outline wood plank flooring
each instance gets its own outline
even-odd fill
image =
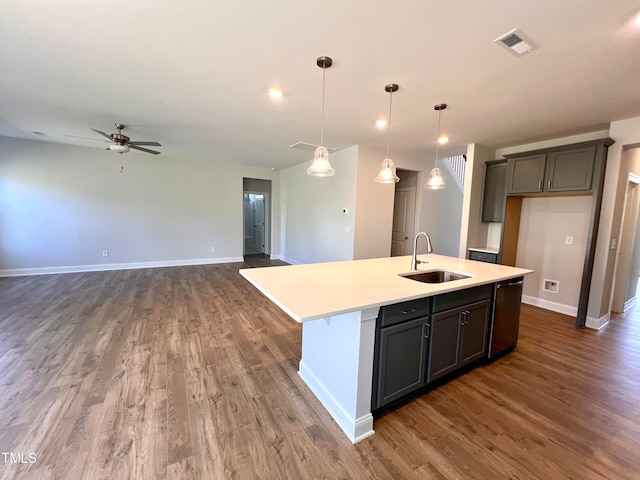
[[[640,310],[615,317],[603,331],[575,331],[572,318],[531,307],[523,307],[519,351],[475,370],[382,414],[373,424],[377,434],[353,446],[297,375],[302,329],[236,273],[239,268],[276,264],[260,256],[245,263],[10,278],[0,279],[0,479],[10,479],[456,479],[640,479]],[[24,454],[25,464],[12,461],[8,454]],[[28,453],[36,453],[36,463],[28,463]]]

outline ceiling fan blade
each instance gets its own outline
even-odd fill
[[[74,138],[84,139],[88,140],[104,142],[106,142],[108,141],[100,139],[84,137],[71,135],[62,135],[64,136]]]
[[[156,155],[160,154],[160,152],[144,148],[137,146],[133,144],[127,144],[129,145],[131,149],[135,149],[143,152],[152,154]]]
[[[108,134],[99,130],[91,128],[91,130],[95,131],[95,132],[100,134],[104,136],[110,140],[113,140],[113,138]]]
[[[129,144],[131,145],[135,145],[154,146],[162,146],[160,143],[152,141],[130,141]]]

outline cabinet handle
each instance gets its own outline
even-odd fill
[[[538,190],[542,190],[542,181],[539,181],[538,186]]]
[[[415,308],[412,308],[408,310],[404,310],[400,312],[404,315],[405,315],[417,312]]]
[[[462,311],[464,312],[460,312],[459,317],[460,322],[460,326],[464,326],[466,323],[465,324],[466,318],[466,312]]]
[[[426,323],[428,324],[423,325],[425,326],[425,333],[424,338],[428,339],[430,334],[430,324]]]
[[[553,181],[549,180],[548,181],[547,189],[550,189],[552,184],[552,182]]]
[[[523,284],[523,280],[522,280],[511,283],[496,284],[496,288],[500,288],[512,286],[518,286]]]

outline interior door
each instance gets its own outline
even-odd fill
[[[413,236],[416,187],[404,187],[395,189],[391,250],[391,256],[401,256],[411,254],[412,250],[411,244]]]
[[[264,238],[265,218],[265,206],[264,195],[256,194],[254,197],[254,230],[255,250],[263,254],[265,250]]]

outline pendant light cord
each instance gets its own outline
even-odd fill
[[[436,144],[435,162],[434,163],[436,169],[437,167],[438,153],[439,151],[440,135],[441,115],[442,109],[438,110],[439,115],[438,120],[438,128]]]
[[[386,157],[387,161],[387,167],[388,165],[389,154],[390,138],[391,121],[392,101],[393,91],[391,91],[390,94],[389,111],[388,118],[388,122],[387,149]]]
[[[325,105],[325,81],[326,67],[324,66],[322,67],[323,73],[322,95],[322,107],[321,128],[321,141],[320,146],[323,146],[324,127]]]

